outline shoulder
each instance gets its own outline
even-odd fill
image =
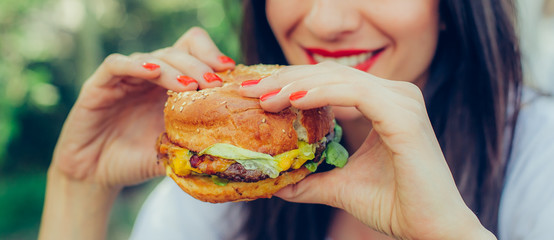
[[[243,204],[239,203],[233,203],[213,204],[200,201],[191,197],[185,193],[169,178],[165,178],[154,190],[147,199],[137,217],[130,239],[222,239],[228,238],[238,231],[245,216]]]
[[[502,195],[499,216],[499,229],[500,239],[544,239],[551,235],[551,228],[554,224],[554,172],[554,98],[537,94],[526,89],[516,127],[511,155],[506,174],[504,189]]]

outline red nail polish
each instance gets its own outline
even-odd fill
[[[220,62],[226,64],[226,63],[230,63],[235,64],[235,61],[229,57],[227,56],[219,56],[218,58]]]
[[[180,76],[177,76],[177,81],[186,86],[192,83],[196,83],[198,82],[194,79],[190,77],[182,75],[178,75]]]
[[[280,92],[280,89],[276,90],[275,90],[267,93],[260,96],[260,100],[263,101],[265,101],[272,97],[276,95]]]
[[[257,79],[259,80],[248,80],[241,83],[242,88],[243,87],[250,86],[258,84],[261,80],[262,79]]]
[[[297,91],[299,92],[295,92],[291,94],[290,94],[289,98],[292,102],[293,101],[297,100],[303,97],[307,94],[307,91]]]
[[[216,81],[218,81],[222,82],[222,80],[219,76],[214,73],[210,72],[208,72],[203,75],[203,76],[205,80],[209,83]]]
[[[151,63],[144,63],[143,62],[142,67],[151,71],[153,71],[161,67],[157,64]]]

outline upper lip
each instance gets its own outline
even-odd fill
[[[315,54],[320,55],[326,57],[332,57],[336,58],[354,55],[358,55],[360,54],[373,52],[379,50],[379,49],[372,50],[368,49],[352,49],[334,50],[334,51],[318,48],[305,48],[306,51],[311,55]]]

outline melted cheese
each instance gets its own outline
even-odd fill
[[[289,169],[294,162],[294,161],[300,154],[300,150],[298,149],[294,149],[296,150],[291,150],[281,154],[277,155],[274,157],[275,159],[278,163],[279,171],[284,171]]]
[[[315,151],[313,144],[309,144],[299,141],[299,149],[296,149],[285,152],[275,156],[274,159],[277,163],[277,167],[280,172],[291,169],[298,169],[303,166],[305,162],[314,158],[313,150],[310,154],[303,153],[301,150],[305,151],[307,146]],[[177,175],[184,176],[191,174],[193,172],[202,173],[199,169],[192,167],[190,163],[190,158],[194,155],[189,150],[175,146],[171,146],[166,149],[170,159],[170,166]],[[227,163],[218,165],[216,172],[225,171],[231,163]]]
[[[173,170],[177,175],[184,176],[188,175],[192,172],[202,173],[197,169],[193,168],[190,164],[190,158],[192,157],[192,153],[188,150],[183,148],[175,147],[171,147],[167,150],[171,160],[173,161],[170,161],[170,165]]]

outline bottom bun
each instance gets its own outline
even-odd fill
[[[166,168],[167,175],[171,177],[179,186],[184,191],[195,198],[206,202],[217,203],[255,200],[261,198],[269,198],[275,193],[288,185],[297,183],[311,173],[309,170],[304,167],[291,171],[282,173],[279,177],[266,179],[256,182],[251,183],[245,182],[230,182],[224,186],[215,185],[210,177],[195,175],[190,175],[183,177],[176,175],[168,165]]]

